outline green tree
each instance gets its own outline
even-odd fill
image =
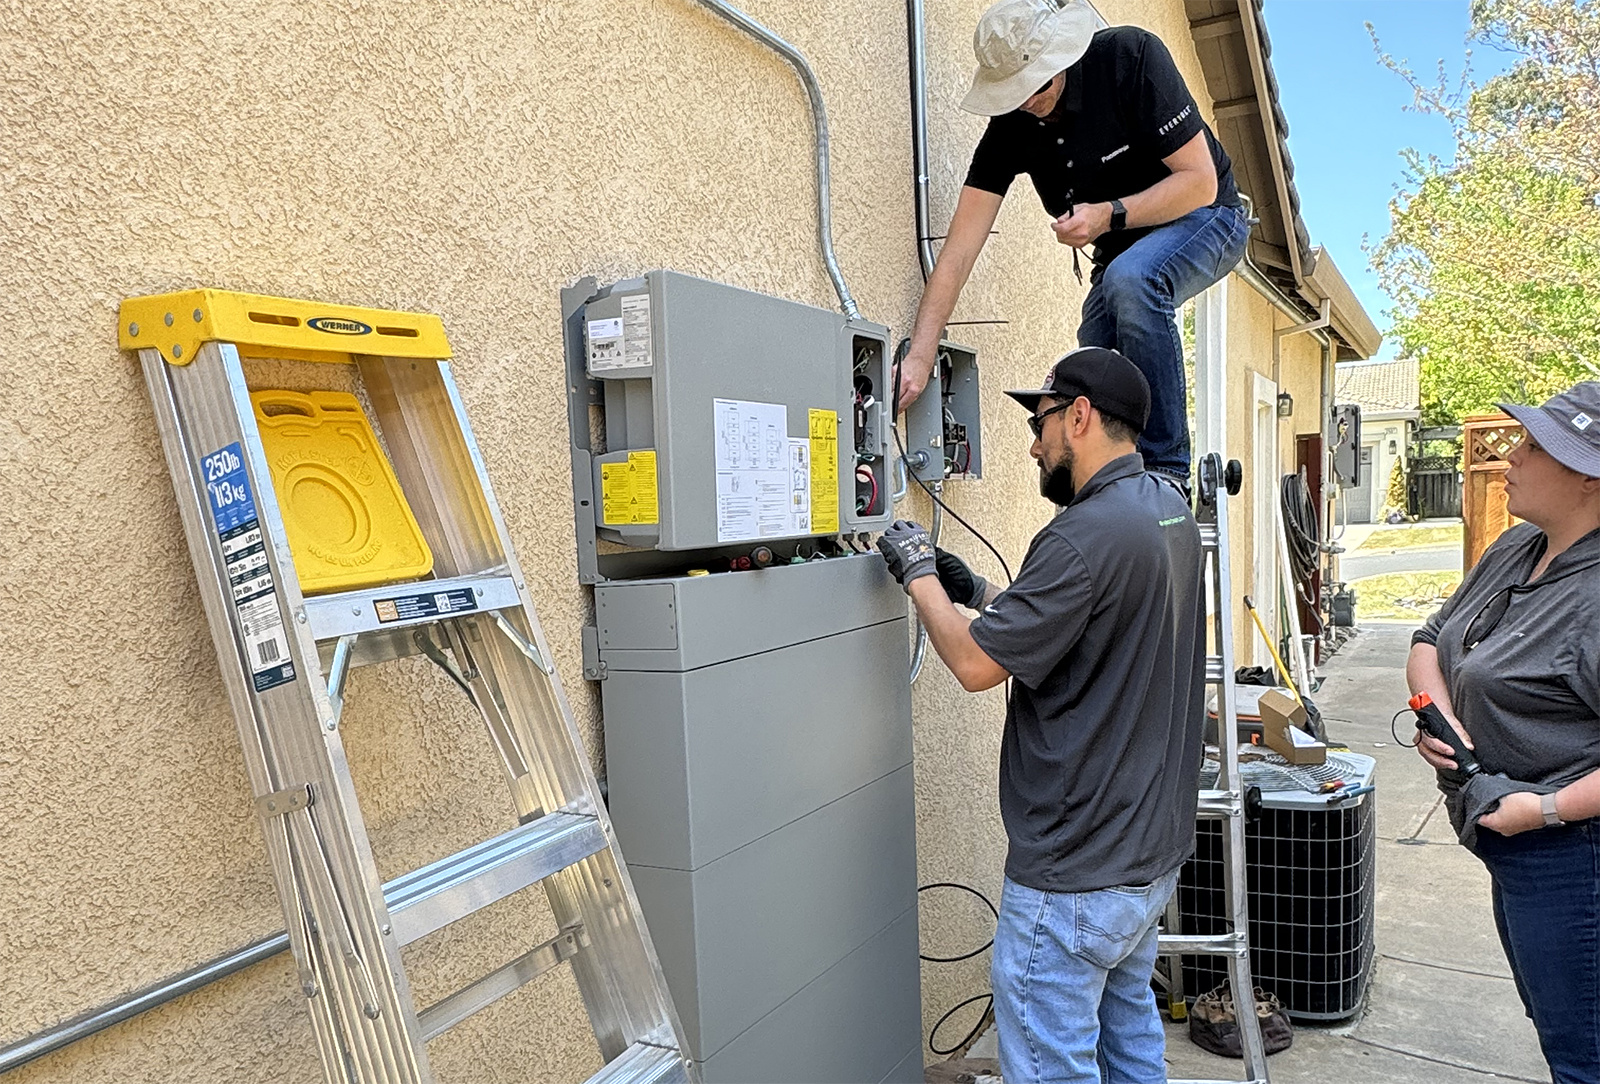
[[[1391,233],[1370,252],[1382,284],[1395,302],[1392,330],[1403,353],[1420,359],[1424,424],[1440,424],[1492,409],[1496,400],[1537,400],[1582,379],[1600,376],[1600,115],[1600,2],[1593,0],[1473,0],[1473,38],[1518,57],[1508,71],[1477,86],[1468,73],[1457,88],[1421,82],[1406,66],[1383,54],[1382,60],[1412,85],[1416,109],[1441,115],[1453,126],[1456,148],[1452,162],[1407,151],[1407,187],[1391,204]]]

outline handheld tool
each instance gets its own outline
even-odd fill
[[[1468,778],[1482,771],[1482,767],[1472,751],[1466,745],[1462,737],[1448,721],[1427,692],[1420,692],[1408,700],[1408,706],[1417,715],[1418,729],[1450,746],[1457,765],[1464,777]]]

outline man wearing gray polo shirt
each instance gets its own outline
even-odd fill
[[[991,972],[1003,1075],[1007,1083],[1101,1081],[1164,1083],[1164,1034],[1149,984],[1157,948],[1156,925],[1192,846],[1200,762],[1204,648],[1201,544],[1191,510],[1175,485],[1147,472],[1134,443],[1150,412],[1149,388],[1138,368],[1114,350],[1085,346],[1057,361],[1042,389],[1007,393],[1030,410],[1041,492],[1062,509],[1035,537],[1013,584],[997,591],[952,555],[935,549],[922,527],[898,520],[879,541],[890,571],[908,592],[940,657],[969,692],[1011,681],[1000,763],[1000,804],[1010,847]],[[981,611],[973,620],[956,606]]]

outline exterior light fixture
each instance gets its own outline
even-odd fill
[[[1277,397],[1277,416],[1281,418],[1291,417],[1294,409],[1294,401],[1292,395],[1286,391],[1281,391]]]

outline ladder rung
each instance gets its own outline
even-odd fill
[[[307,597],[305,603],[308,624],[316,640],[323,641],[344,636],[437,621],[442,617],[509,608],[521,605],[514,578],[507,575],[472,575],[446,579],[408,582],[360,590]]]
[[[1218,543],[1219,533],[1216,524],[1202,523],[1198,525],[1202,547],[1206,549],[1215,549]]]
[[[1208,955],[1241,956],[1248,951],[1246,938],[1238,933],[1213,935],[1163,935],[1159,936],[1158,951],[1159,955]]]
[[[483,1008],[539,977],[576,954],[583,939],[581,924],[577,924],[484,977],[455,992],[419,1014],[419,1021],[425,1040],[431,1040]]]
[[[1223,819],[1238,815],[1243,810],[1240,796],[1235,792],[1224,790],[1200,790],[1199,796],[1197,816],[1203,819]]]
[[[1226,674],[1221,656],[1205,656],[1205,682],[1213,683],[1222,681]]]
[[[407,944],[592,855],[605,847],[607,842],[596,817],[560,812],[545,816],[396,879],[384,887],[398,945]]]
[[[635,1042],[588,1080],[587,1084],[687,1084],[688,1076],[684,1061],[676,1049]]]

